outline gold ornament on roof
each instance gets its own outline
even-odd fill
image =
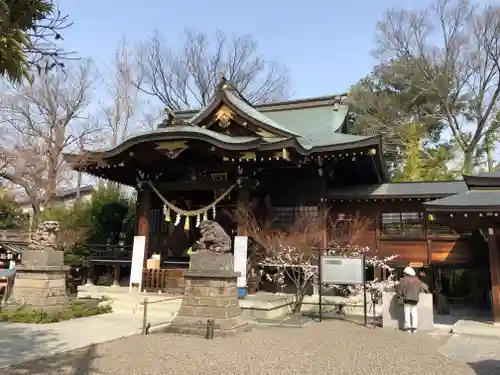
[[[175,141],[171,142],[161,142],[157,143],[155,149],[163,151],[170,159],[174,159],[178,157],[181,153],[187,149],[188,149],[188,146],[186,145],[186,141]]]
[[[277,135],[267,131],[261,128],[259,128],[254,132],[258,135],[264,138],[270,138],[277,137]]]
[[[219,126],[223,128],[227,128],[230,124],[234,117],[234,112],[226,106],[222,106],[216,113],[215,115],[215,119],[219,122]]]

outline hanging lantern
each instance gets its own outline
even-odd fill
[[[190,220],[189,216],[186,216],[185,218],[185,222],[184,229],[185,231],[189,231],[190,229]]]
[[[206,210],[203,215],[203,221],[207,221],[208,219],[208,214]]]
[[[181,218],[178,212],[176,215],[176,218],[174,224],[176,227],[180,222]]]
[[[196,227],[198,228],[200,224],[201,218],[199,213],[198,212],[196,219]]]
[[[214,220],[216,217],[216,209],[215,205],[213,206],[212,207],[212,214]]]
[[[165,220],[167,222],[171,222],[171,218],[170,209],[166,206],[164,206],[164,210]]]

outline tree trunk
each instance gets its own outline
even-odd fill
[[[34,203],[32,203],[33,214],[32,215],[32,231],[35,232],[38,225],[41,219],[41,210],[40,203],[38,202]]]
[[[302,309],[303,302],[307,285],[307,281],[302,285],[296,285],[296,297],[295,304],[293,309],[293,313],[296,314],[300,314]]]
[[[469,150],[471,149],[469,149],[464,152],[464,161],[462,171],[462,173],[467,174],[472,174],[474,170],[474,163],[475,149]]]
[[[494,171],[494,160],[493,151],[491,147],[488,147],[486,151],[487,153],[487,163],[489,173]]]
[[[82,172],[78,171],[77,174],[77,179],[76,192],[77,200],[80,200],[81,198],[81,186],[82,176]]]
[[[301,312],[303,302],[304,294],[299,291],[297,291],[296,294],[296,298],[295,305],[293,311],[294,314],[300,314]]]
[[[493,144],[491,134],[488,133],[485,137],[485,147],[487,159],[487,167],[489,172],[493,172],[494,170],[494,161],[493,148]]]

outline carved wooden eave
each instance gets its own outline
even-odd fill
[[[355,159],[360,157],[372,159],[367,165],[373,165],[381,183],[389,179],[382,156],[381,137],[366,137],[338,134],[332,136],[331,142],[323,137],[319,139],[293,136],[281,137],[231,136],[191,125],[176,125],[159,129],[153,132],[131,138],[114,148],[97,152],[92,152],[81,155],[67,154],[63,157],[74,169],[122,183],[132,184],[130,175],[147,164],[179,160],[185,153],[193,151],[202,155],[206,153],[211,160],[220,156],[220,162],[249,163],[267,163],[284,162],[299,166],[309,159],[325,158],[329,160]],[[178,169],[181,164],[171,164],[171,168]]]
[[[182,152],[188,149],[187,142],[188,141],[161,141],[156,143],[156,145],[155,149],[163,151],[168,158],[170,159],[174,159],[178,157]]]

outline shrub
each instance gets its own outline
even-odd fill
[[[58,310],[31,309],[26,307],[14,310],[9,310],[0,312],[0,320],[15,323],[29,323],[40,324],[51,323],[78,318],[103,314],[112,312],[112,307],[108,304],[99,305],[100,300],[74,300],[67,306]]]
[[[55,205],[49,209],[44,211],[42,216],[42,220],[56,220],[60,222],[61,229],[60,236],[61,243],[65,253],[65,264],[80,267],[85,266],[85,260],[88,255],[87,244],[113,244],[117,243],[120,232],[126,231],[127,239],[132,240],[134,224],[133,218],[134,210],[134,199],[125,196],[118,186],[111,184],[107,185],[101,184],[93,193],[89,202],[76,202],[70,209],[60,205]]]
[[[5,229],[19,229],[25,227],[27,223],[27,219],[23,214],[18,203],[8,194],[0,190],[0,228]]]

